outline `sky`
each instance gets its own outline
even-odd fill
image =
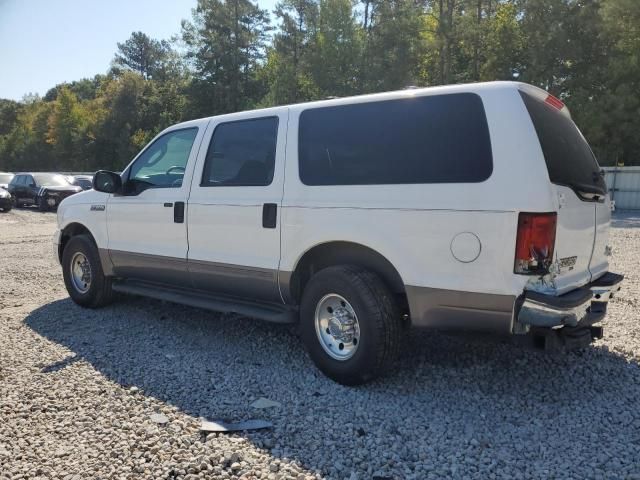
[[[57,84],[94,76],[107,71],[117,48],[117,43],[125,41],[133,31],[141,31],[155,39],[167,39],[180,32],[180,19],[189,19],[197,0],[0,0],[0,98],[19,100],[27,93],[36,93],[42,96],[52,87]],[[277,0],[257,0],[260,7],[272,11]]]

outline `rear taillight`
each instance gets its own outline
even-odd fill
[[[519,213],[518,222],[515,257],[514,268],[514,273],[534,275],[535,274],[546,274],[552,262],[554,250],[557,218],[557,213]]]

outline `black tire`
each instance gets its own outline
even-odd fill
[[[44,212],[45,212],[49,211],[49,207],[44,196],[39,196],[41,197],[37,197],[37,204],[39,211]]]
[[[300,319],[301,334],[313,361],[322,372],[334,381],[346,385],[357,385],[365,383],[383,373],[393,362],[398,355],[402,326],[398,307],[393,295],[383,282],[376,274],[357,266],[346,265],[329,267],[320,271],[313,276],[305,287],[301,300]],[[316,332],[315,321],[316,308],[322,298],[331,293],[338,294],[351,304],[358,320],[360,331],[360,340],[353,356],[345,360],[336,360],[325,351]]]
[[[89,308],[98,308],[109,304],[112,300],[113,295],[112,286],[112,278],[104,275],[99,255],[96,247],[91,238],[87,235],[79,235],[71,238],[66,245],[62,257],[62,265],[64,282],[70,296],[75,303],[81,306]],[[87,291],[83,293],[76,288],[72,280],[71,265],[73,258],[76,253],[82,253],[86,257],[91,269],[91,282]]]

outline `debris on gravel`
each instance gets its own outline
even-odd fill
[[[251,419],[249,420],[232,423],[220,421],[211,421],[203,420],[200,430],[204,432],[228,432],[245,431],[258,430],[273,427],[272,423],[267,421],[256,419]]]
[[[610,304],[602,339],[583,351],[553,355],[521,348],[505,340],[486,342],[470,337],[452,337],[425,331],[411,332],[394,372],[368,385],[352,389],[332,383],[314,368],[298,338],[289,327],[134,297],[123,297],[111,306],[96,311],[79,308],[68,299],[51,245],[56,215],[21,209],[0,215],[0,479],[76,479],[84,478],[153,479],[310,479],[561,478],[640,478],[640,215],[616,213],[610,242],[613,247],[612,270],[627,275],[623,289]],[[222,433],[201,431],[203,417],[233,423],[255,418],[255,404],[267,399],[279,405],[260,409],[260,417],[273,425],[270,429]]]
[[[277,407],[281,407],[281,403],[261,397],[255,401],[251,404],[252,407],[257,409],[261,409]]]

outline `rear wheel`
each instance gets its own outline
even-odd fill
[[[313,361],[323,373],[337,382],[347,385],[358,385],[373,379],[390,366],[398,353],[401,331],[401,321],[398,308],[391,292],[377,275],[360,267],[347,265],[330,267],[322,270],[313,276],[305,288],[301,303],[301,334]]]
[[[63,275],[66,288],[74,302],[84,307],[97,308],[110,303],[112,299],[112,287],[111,278],[104,275],[97,248],[88,235],[79,235],[71,238],[65,247],[62,258]]]

